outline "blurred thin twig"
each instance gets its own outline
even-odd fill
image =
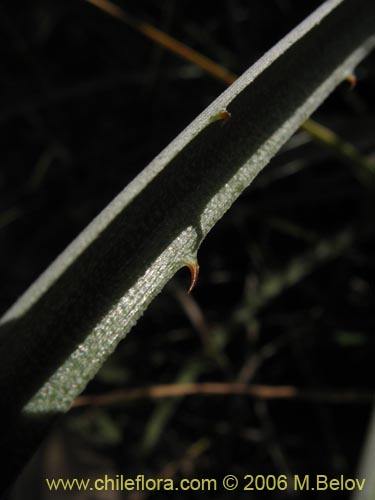
[[[193,326],[198,333],[201,339],[203,347],[209,347],[209,338],[211,329],[209,324],[207,322],[202,310],[197,302],[191,294],[187,294],[185,290],[178,286],[170,286],[171,290],[175,298],[178,302]]]
[[[198,66],[208,73],[220,80],[228,84],[232,83],[236,80],[237,76],[192,48],[170,36],[162,31],[147,23],[135,19],[118,6],[107,0],[83,0],[104,11],[110,15],[120,20],[129,26],[161,46]]]
[[[155,385],[147,387],[135,388],[114,391],[100,395],[88,395],[78,397],[73,403],[71,408],[75,408],[85,406],[107,406],[125,402],[131,400],[145,398],[156,399],[196,395],[241,395],[248,396],[260,399],[293,399],[298,398],[312,400],[323,400],[327,402],[343,403],[346,402],[369,402],[373,400],[374,394],[370,392],[366,392],[357,390],[345,391],[329,391],[321,389],[309,390],[299,389],[293,386],[248,385],[240,383],[223,383],[208,382],[204,383],[168,384]]]

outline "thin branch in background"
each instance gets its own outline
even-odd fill
[[[237,79],[237,76],[200,53],[153,26],[149,24],[135,19],[118,6],[107,0],[84,0],[100,9],[110,15],[120,20],[135,30],[168,50],[184,59],[189,61],[196,65],[219,80],[224,82],[229,85]]]
[[[342,139],[333,131],[319,123],[313,120],[307,120],[302,127],[315,140],[329,149],[335,154],[344,160],[345,162],[353,167],[353,173],[363,186],[367,186],[374,187],[375,169],[375,164],[372,160],[365,157],[350,143]]]
[[[290,336],[282,336],[266,344],[259,349],[255,352],[246,360],[241,369],[237,377],[237,383],[248,384],[255,376],[255,375],[259,370],[261,366],[263,366],[264,362],[279,353],[280,349],[282,349],[290,340]]]
[[[197,302],[194,298],[192,294],[187,294],[185,289],[183,289],[179,286],[170,286],[173,295],[180,305],[192,325],[198,333],[201,339],[203,347],[206,347],[210,344],[209,339],[211,328],[207,322],[202,310]]]
[[[297,398],[304,400],[324,401],[334,403],[365,403],[373,401],[375,395],[371,392],[365,392],[360,390],[342,391],[328,391],[323,389],[305,390],[290,386],[248,385],[240,383],[222,383],[208,382],[206,383],[168,384],[155,385],[147,387],[125,389],[109,392],[102,395],[88,395],[78,397],[73,403],[71,408],[75,408],[85,406],[108,406],[126,402],[131,400],[142,399],[155,399],[172,398],[185,396],[208,395],[212,396],[217,395],[243,395],[265,400],[284,399],[288,400]]]
[[[327,262],[335,259],[344,254],[352,247],[354,242],[360,240],[360,235],[355,235],[349,228],[329,239],[322,240],[310,250],[294,258],[282,269],[278,272],[273,272],[266,275],[261,279],[258,286],[254,289],[250,288],[246,292],[244,303],[237,312],[237,318],[239,322],[248,321],[253,318],[258,312],[286,290],[296,285]]]

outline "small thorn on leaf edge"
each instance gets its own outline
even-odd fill
[[[354,89],[357,83],[357,79],[354,73],[349,75],[346,78],[346,79],[349,83],[351,91],[352,90]]]
[[[199,265],[197,261],[196,261],[192,263],[188,263],[185,265],[189,268],[191,276],[191,281],[190,286],[187,293],[189,293],[190,294],[195,287],[198,279],[199,273]]]
[[[226,110],[224,110],[213,116],[210,121],[212,123],[217,121],[221,121],[221,126],[223,126],[229,121],[231,117],[231,113]]]

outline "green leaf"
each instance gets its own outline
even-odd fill
[[[3,454],[12,449],[4,475],[10,477],[39,440],[51,418],[65,411],[136,322],[151,301],[178,269],[194,260],[202,240],[238,197],[295,131],[369,52],[375,45],[375,4],[373,0],[328,0],[302,23],[268,52],[200,115],[132,182],[103,211],[54,262],[2,318],[0,340],[0,380],[5,419],[9,430],[2,443]],[[213,119],[227,109],[232,115],[227,123]]]

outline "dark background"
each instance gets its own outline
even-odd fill
[[[182,380],[287,385],[318,393],[318,399],[256,400],[242,395],[192,396],[182,399],[136,400],[115,406],[74,409],[58,424],[19,487],[18,498],[59,498],[56,493],[48,495],[43,477],[85,477],[112,474],[182,477],[220,477],[226,474],[323,474],[354,477],[371,409],[371,398],[359,394],[374,392],[374,190],[370,182],[359,182],[357,169],[311,141],[304,131],[296,134],[208,236],[200,251],[201,276],[192,297],[185,294],[189,282],[188,271],[181,271],[158,298],[87,389],[87,394],[102,394],[117,389],[176,383]],[[0,149],[1,311],[5,311],[20,294],[115,195],[200,112],[226,88],[200,69],[166,52],[125,25],[83,1],[51,2],[36,0],[32,2],[4,1],[0,7]],[[184,0],[117,2],[138,19],[151,23],[240,75],[321,2],[293,0],[222,0],[215,2]],[[375,138],[374,55],[357,68],[358,85],[353,92],[345,81],[313,117],[334,130],[374,159]],[[217,492],[216,497],[284,498],[288,492]],[[319,263],[316,247],[324,241],[331,257]],[[335,253],[336,238],[344,232],[351,243]],[[64,498],[103,498],[89,493],[64,494]],[[131,498],[163,498],[169,494],[135,494]],[[351,393],[346,403],[335,400],[332,393]],[[186,494],[186,498],[201,498],[200,492]],[[121,494],[106,493],[106,498],[122,498]],[[330,498],[336,494],[320,493],[315,497]]]

